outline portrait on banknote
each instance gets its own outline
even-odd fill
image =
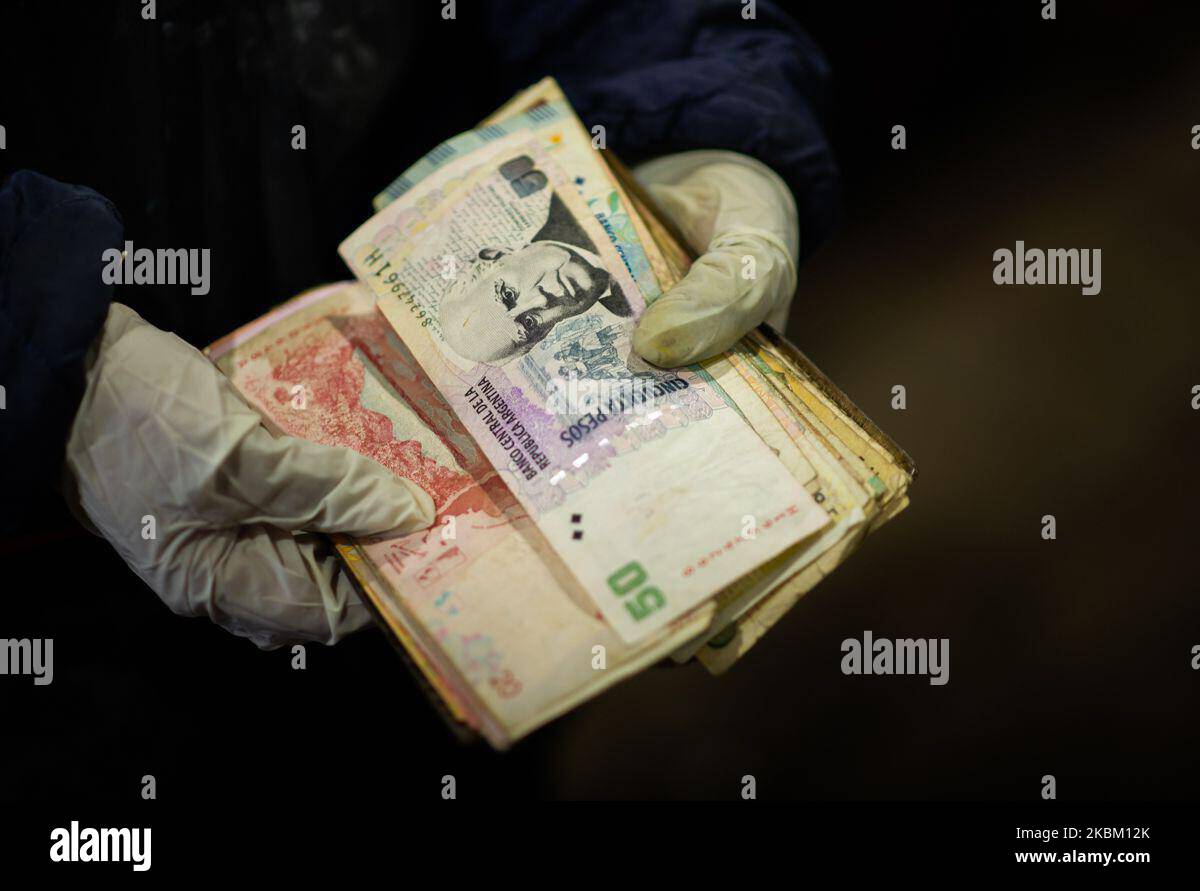
[[[545,222],[527,242],[514,248],[503,245],[490,245],[480,249],[443,298],[440,308],[441,322],[446,344],[461,357],[498,366],[528,353],[533,346],[543,341],[557,324],[583,314],[597,304],[616,317],[628,317],[633,313],[622,289],[606,269],[591,238],[571,214],[560,196],[550,189]],[[529,174],[541,172],[532,169],[509,182],[515,188],[527,188]],[[500,166],[502,173],[514,163],[529,162],[526,155]],[[546,186],[543,175],[537,188]]]

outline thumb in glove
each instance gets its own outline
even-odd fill
[[[634,351],[656,366],[672,367],[693,363],[722,352],[764,320],[783,330],[796,284],[796,261],[800,241],[795,200],[783,180],[764,164],[747,156],[725,151],[696,151],[666,156],[639,166],[634,172],[684,234],[692,248],[700,254],[685,277],[646,310],[634,332]]]

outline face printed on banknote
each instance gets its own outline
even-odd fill
[[[545,222],[529,242],[514,250],[492,245],[479,250],[476,259],[442,298],[440,320],[446,344],[463,358],[498,366],[528,353],[533,346],[543,341],[556,325],[586,312],[598,303],[613,316],[628,317],[632,312],[621,287],[605,268],[586,232],[573,220],[560,196],[551,193]]]

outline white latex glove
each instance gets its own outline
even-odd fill
[[[798,215],[791,191],[777,174],[758,160],[730,151],[705,150],[668,155],[640,165],[633,172],[680,229],[699,256],[685,277],[644,312],[635,331],[633,346],[637,353],[656,366],[674,367],[702,360],[725,350],[764,320],[783,332],[796,284],[796,263],[799,247]]]
[[[335,553],[318,537],[297,531],[369,534],[391,530],[410,531],[429,526],[435,517],[431,499],[423,490],[357,453],[270,434],[259,417],[203,355],[177,337],[151,326],[125,305],[113,304],[89,362],[86,390],[67,443],[66,466],[85,517],[174,613],[187,616],[203,616],[267,649],[300,639],[332,643],[370,621]],[[155,518],[155,538],[143,538],[146,516]]]

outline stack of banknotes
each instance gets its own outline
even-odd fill
[[[764,325],[721,356],[688,368],[661,369],[644,362],[630,348],[640,312],[683,276],[691,259],[682,241],[627,172],[581,123],[552,79],[522,92],[476,129],[452,138],[410,167],[374,200],[376,213],[339,247],[356,280],[303,293],[208,348],[210,357],[275,431],[357,450],[430,492],[438,513],[434,527],[419,533],[335,541],[368,604],[457,726],[502,748],[629,675],[664,658],[697,659],[714,674],[726,670],[870,532],[906,506],[912,462],[792,345]]]

